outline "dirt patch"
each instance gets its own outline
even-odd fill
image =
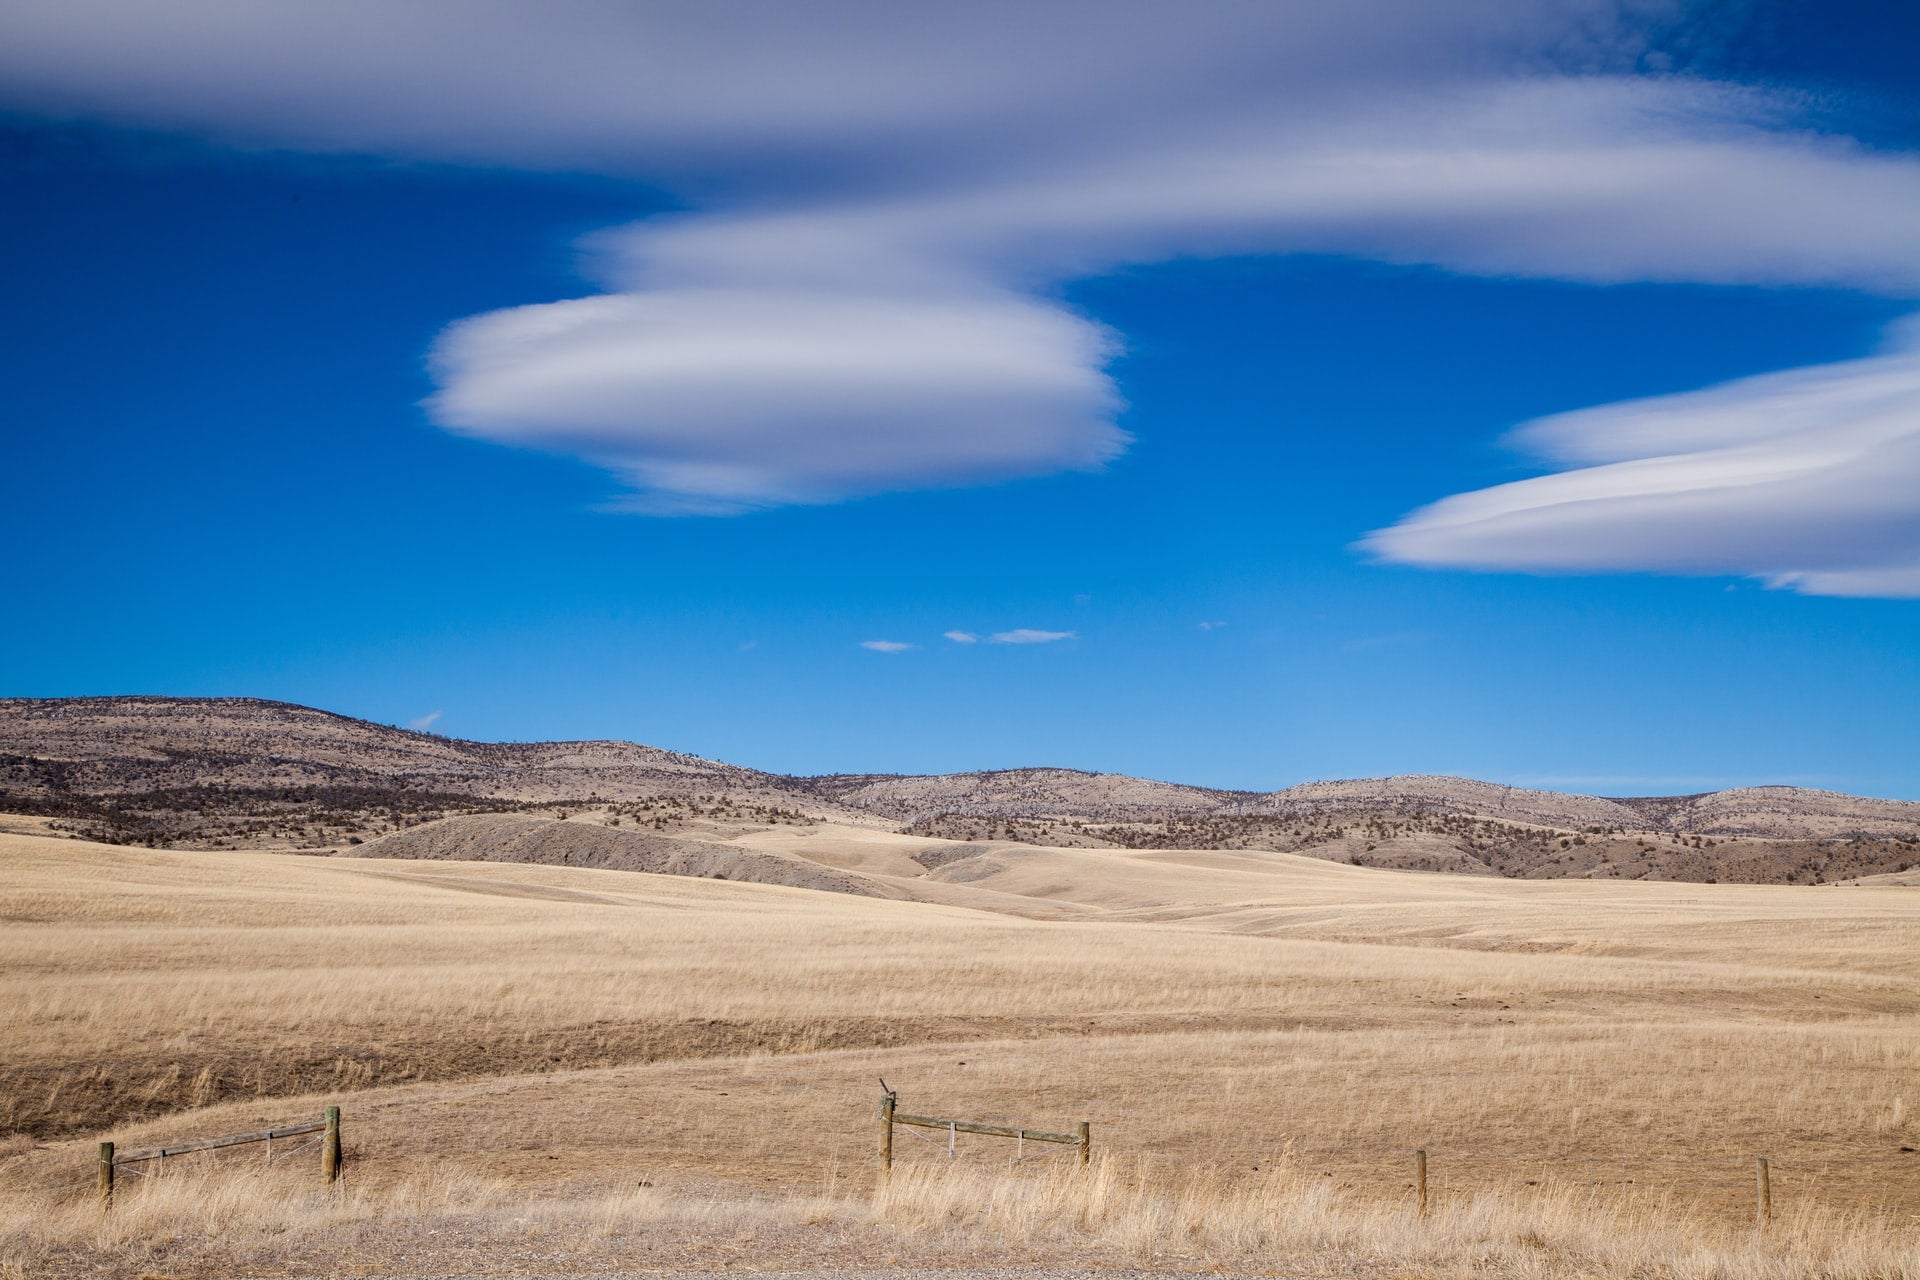
[[[925,849],[912,854],[913,860],[931,872],[957,862],[979,857],[991,851],[992,846],[983,844],[957,844]]]
[[[632,871],[767,884],[865,896],[891,896],[863,877],[806,862],[717,843],[523,815],[480,814],[453,817],[380,837],[338,856],[377,858],[521,863]]]

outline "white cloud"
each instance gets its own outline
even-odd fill
[[[1204,632],[1226,627],[1228,624],[1224,621],[1203,621],[1198,624],[1198,628]]]
[[[861,642],[861,647],[872,651],[889,654],[895,654],[911,650],[918,646],[910,643],[884,639],[875,639]]]
[[[591,459],[631,487],[634,510],[714,513],[1099,467],[1126,446],[1108,367],[1118,340],[1059,301],[1065,282],[1127,264],[1219,253],[1329,251],[1480,273],[1578,280],[1820,285],[1920,296],[1920,162],[1824,133],[1796,99],[1710,77],[1638,74],[1650,29],[1678,30],[1675,48],[1712,49],[1682,3],[1372,0],[1191,6],[1121,0],[1090,10],[1064,0],[900,7],[858,0],[781,7],[739,3],[396,6],[357,0],[241,6],[209,0],[18,0],[0,9],[0,108],[182,130],[249,145],[606,172],[643,180],[682,199],[689,212],[594,236],[587,248],[602,295],[491,313],[452,325],[434,347],[431,417],[451,431]],[[1594,563],[1750,564],[1751,522],[1701,501],[1682,522],[1666,504],[1660,555],[1629,552],[1627,534],[1601,531]],[[1875,565],[1771,573],[1807,590],[1905,591],[1907,568]],[[1862,523],[1812,499],[1795,526],[1836,566]],[[1742,455],[1693,450],[1689,486],[1738,490]],[[1479,563],[1485,557],[1423,516],[1427,563]],[[1410,524],[1373,540],[1380,554],[1416,558]],[[1882,524],[1920,512],[1912,489],[1886,501]]]
[[[622,475],[653,511],[720,511],[1098,467],[1125,448],[1118,395],[1104,371],[1117,340],[1032,287],[1174,253],[1312,249],[1442,265],[1463,271],[1605,281],[1826,284],[1920,294],[1920,164],[1802,136],[1781,136],[1741,117],[1762,111],[1745,91],[1672,82],[1557,80],[1461,89],[1438,102],[1395,101],[1318,128],[1273,124],[1220,141],[1185,139],[1169,150],[1078,157],[1035,176],[1010,173],[964,187],[650,223],[594,237],[595,272],[618,293],[496,313],[452,327],[436,347],[434,419],[469,434],[589,457]]]
[[[1132,138],[1161,139],[1241,112],[1247,104],[1331,96],[1357,80],[1430,84],[1489,66],[1535,65],[1548,56],[1590,67],[1630,61],[1643,39],[1604,3],[1542,5],[1503,0],[1303,0],[1287,6],[1168,7],[1163,0],[1109,0],[1093,12],[1074,0],[984,0],[968,5],[837,0],[787,6],[728,0],[682,5],[576,0],[533,7],[497,0],[448,5],[396,5],[376,0],[291,0],[268,6],[218,0],[12,0],[0,14],[0,99],[15,107],[200,133],[246,145],[599,171],[752,194],[881,176],[895,183],[1007,164],[1022,166]]]
[[[433,725],[444,716],[441,710],[436,710],[408,722],[408,728],[416,732],[424,733],[430,731]]]
[[[995,633],[988,637],[991,643],[1023,645],[1050,643],[1077,638],[1077,633],[1072,631],[1053,631],[1023,628]]]
[[[428,406],[437,422],[468,434],[585,456],[627,477],[652,510],[726,511],[774,503],[819,502],[883,490],[984,481],[1098,465],[1122,449],[1127,437],[1111,424],[1119,402],[1099,368],[1112,343],[1103,329],[1065,313],[1007,293],[917,295],[716,287],[610,295],[496,312],[451,327],[434,348],[433,369],[443,388]]]
[[[976,634],[962,630],[950,630],[943,633],[944,638],[959,644],[974,644],[978,642],[979,638]]]
[[[1897,329],[1887,351],[1875,357],[1754,377],[1690,393],[1615,404],[1542,419],[1519,428],[1515,442],[1567,470],[1444,499],[1370,536],[1362,544],[1382,560],[1430,566],[1542,572],[1650,571],[1687,574],[1739,574],[1812,595],[1920,597],[1920,317]]]

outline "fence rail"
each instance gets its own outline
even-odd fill
[[[1014,1139],[1022,1143],[1029,1141],[1077,1146],[1080,1166],[1089,1164],[1091,1139],[1089,1122],[1082,1121],[1074,1134],[902,1113],[897,1110],[897,1095],[882,1082],[879,1137],[879,1157],[883,1172],[891,1170],[893,1159],[893,1131],[895,1124],[946,1131],[949,1135],[949,1155],[953,1155],[952,1136],[962,1133]]]
[[[325,1131],[328,1122],[322,1120],[233,1135],[116,1154],[113,1161],[117,1166],[199,1151],[296,1136]]]
[[[1077,1144],[1082,1140],[1078,1133],[1062,1133],[920,1116],[895,1112],[893,1123],[973,1134],[1013,1138],[1032,1141],[1067,1144]]]
[[[97,1185],[103,1207],[112,1207],[116,1167],[190,1153],[316,1133],[322,1133],[322,1175],[324,1183],[333,1185],[338,1179],[341,1166],[340,1128],[340,1107],[328,1106],[321,1120],[118,1153],[113,1142],[99,1143]]]

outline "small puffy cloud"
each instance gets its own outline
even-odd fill
[[[944,638],[959,644],[976,644],[979,639],[978,635],[964,630],[950,630],[943,633]]]
[[[1883,355],[1748,378],[1698,391],[1610,405],[1539,419],[1515,431],[1514,442],[1562,468],[1558,472],[1443,499],[1366,538],[1362,545],[1381,560],[1415,565],[1547,573],[1622,571],[1742,575],[1810,595],[1920,597],[1920,316],[1899,327]]]
[[[1077,633],[1072,631],[1054,631],[1022,628],[995,633],[988,637],[992,643],[1021,645],[1044,644],[1077,638]]]
[[[408,728],[416,732],[425,733],[430,731],[435,723],[442,718],[444,713],[440,710],[436,710],[408,722]]]
[[[914,644],[886,639],[875,639],[861,642],[861,647],[871,651],[889,654],[896,654],[917,648]]]

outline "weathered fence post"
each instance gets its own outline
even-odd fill
[[[322,1169],[324,1182],[329,1185],[336,1183],[339,1177],[341,1160],[340,1125],[340,1107],[330,1106],[325,1109],[324,1118],[325,1128],[322,1149]]]
[[[1770,1168],[1768,1158],[1758,1157],[1756,1161],[1756,1224],[1764,1228],[1770,1220],[1771,1212]]]
[[[1419,1215],[1423,1218],[1428,1215],[1428,1193],[1427,1150],[1418,1148],[1415,1153],[1415,1179],[1416,1197]]]
[[[1089,1165],[1090,1157],[1090,1122],[1082,1120],[1078,1126],[1079,1164],[1083,1169]]]
[[[892,1090],[885,1090],[882,1096],[880,1111],[879,1144],[879,1157],[883,1174],[890,1173],[893,1155],[893,1127],[897,1096]]]
[[[115,1145],[111,1142],[101,1142],[99,1146],[97,1179],[98,1193],[102,1208],[111,1208],[113,1198]]]

